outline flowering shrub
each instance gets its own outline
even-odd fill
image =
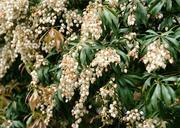
[[[174,128],[179,126],[180,112],[180,26],[180,4],[179,0],[80,0],[1,0],[0,3],[0,128],[66,128],[70,127],[75,128],[83,128],[87,127],[92,128],[100,127],[125,128]]]

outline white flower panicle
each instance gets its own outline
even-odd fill
[[[101,87],[99,92],[98,92],[100,96],[100,98],[99,100],[97,96],[97,102],[100,100],[104,101],[103,102],[99,112],[100,118],[101,116],[101,120],[103,124],[104,125],[108,125],[113,123],[114,118],[118,118],[121,117],[121,111],[120,113],[121,108],[121,104],[118,99],[118,97],[115,91],[117,88],[117,84],[114,84],[114,80],[116,79],[112,78],[111,79],[105,86]]]
[[[3,78],[3,77],[6,73],[7,71],[15,60],[18,55],[16,54],[13,48],[11,48],[11,44],[9,43],[8,43],[1,49],[0,50],[0,79]]]
[[[131,58],[137,59],[138,57],[139,43],[140,42],[136,41],[136,33],[134,32],[130,32],[130,33],[124,36],[125,39],[126,37],[127,41],[126,42],[129,49],[128,56],[133,57]]]
[[[148,46],[147,47],[147,52],[143,58],[142,59],[143,63],[147,65],[146,68],[147,71],[150,72],[151,72],[159,68],[165,68],[166,66],[166,61],[170,61],[168,62],[173,63],[173,59],[170,54],[170,53],[167,48],[168,48],[168,44],[163,44],[159,39],[157,40],[156,40]]]
[[[122,119],[126,124],[127,128],[133,128],[133,127],[138,125],[138,124],[143,122],[144,118],[144,114],[143,111],[139,111],[138,109],[133,109],[131,110],[126,112],[126,114]]]
[[[130,14],[128,17],[127,24],[130,26],[134,25],[136,20],[135,15],[134,14]]]
[[[35,69],[37,69],[41,67],[42,66],[43,66],[47,65],[47,61],[45,60],[44,56],[37,53],[36,52],[35,58],[36,56],[36,60],[33,66],[34,66]]]
[[[39,45],[32,39],[34,38],[33,31],[29,28],[25,26],[19,26],[21,25],[15,27],[17,28],[15,29],[12,42],[11,42],[14,47],[15,45],[15,52],[20,54],[21,55],[21,59],[25,64],[35,60],[36,58],[36,49],[40,48],[39,47]]]
[[[96,67],[100,69],[100,70],[106,68],[107,68],[107,66],[111,63],[119,64],[120,62],[120,56],[117,54],[115,49],[110,48],[106,48],[106,49],[101,50],[95,54],[95,58],[90,65],[92,66],[90,67]]]
[[[90,81],[95,82],[95,79],[97,78],[93,77],[93,70],[90,68],[86,68],[88,69],[83,70],[80,75],[80,78],[78,79],[78,83],[77,83],[80,88],[80,98],[78,102],[77,102],[72,110],[72,114],[75,118],[75,122],[72,125],[73,128],[75,128],[79,127],[79,123],[80,124],[82,119],[81,119],[84,115],[88,113],[88,112],[85,107],[84,104],[87,99],[87,98],[89,94]]]
[[[66,7],[67,0],[45,0],[41,3],[45,5],[44,6],[48,5],[46,6],[53,9],[53,12],[54,10],[57,14],[63,12],[61,11],[66,11],[67,10]]]
[[[137,124],[137,126],[135,127],[140,128],[156,128],[158,123],[157,120],[153,119],[147,119],[145,120],[141,123]]]
[[[74,58],[70,55],[69,54],[65,54],[64,56],[63,54],[63,58],[60,65],[60,66],[62,70],[62,75],[60,79],[59,89],[63,90],[62,91],[62,97],[65,97],[67,102],[68,101],[71,100],[71,99],[74,94],[74,90],[79,86],[77,82],[78,76],[77,68],[78,64],[78,63],[75,58]]]
[[[128,5],[125,6],[129,8],[129,14],[127,20],[127,22],[128,26],[132,26],[135,25],[136,19],[135,12],[137,8],[136,2],[133,0],[129,0],[129,1]]]
[[[33,23],[31,23],[31,27],[34,31],[37,39],[39,36],[39,35],[43,34],[43,33],[48,31],[49,29],[50,28],[46,26],[54,26],[56,21],[57,21],[57,17],[61,15],[67,11],[66,5],[66,1],[68,0],[44,0],[36,7],[31,9],[32,13],[30,17],[29,16],[29,21]]]
[[[9,30],[14,26],[14,21],[18,21],[23,18],[24,18],[25,15],[22,14],[26,14],[28,10],[29,6],[29,0],[3,0],[1,1],[0,2],[0,34],[6,33]]]
[[[140,128],[160,128],[158,127],[162,128],[166,128],[167,127],[166,123],[167,125],[167,121],[163,121],[162,119],[156,118],[147,118],[149,119],[145,119],[142,123],[140,123],[135,127]]]
[[[59,31],[62,33],[66,33],[64,34],[69,35],[73,32],[73,28],[76,27],[78,28],[78,26],[79,28],[82,22],[82,17],[78,12],[78,10],[70,10],[68,11],[64,14],[63,15],[64,20],[65,18],[65,22],[62,18],[60,21],[61,24],[59,25],[61,26]]]
[[[139,111],[138,109],[133,109],[131,110],[126,112],[126,115],[121,119],[126,123],[126,127],[129,128],[155,128],[163,126],[166,126],[162,123],[166,123],[165,122],[157,118],[156,120],[156,118],[154,119],[148,118],[150,119],[145,119],[143,111]]]
[[[34,70],[30,73],[30,74],[32,78],[31,83],[30,84],[34,86],[36,86],[39,81],[37,72]]]
[[[101,26],[102,22],[99,17],[99,13],[98,15],[100,9],[102,8],[102,4],[101,4],[97,2],[93,3],[89,3],[89,4],[86,9],[83,13],[82,23],[81,30],[81,40],[84,41],[88,39],[89,38],[95,39],[98,40],[101,36],[102,30]]]
[[[106,0],[104,1],[108,2],[108,4],[112,7],[116,7],[118,4],[118,0]]]
[[[11,120],[7,120],[5,121],[1,124],[2,128],[11,128],[13,125],[13,121]]]
[[[57,90],[58,89],[54,86],[50,86],[52,87],[39,87],[38,90],[38,100],[39,100],[37,105],[36,108],[37,109],[39,109],[44,116],[43,115],[44,119],[44,123],[47,127],[49,123],[51,118],[53,115],[53,109],[55,106],[55,101],[53,97],[55,95],[53,95]]]
[[[90,83],[91,84],[93,84],[96,80],[98,78],[102,76],[103,71],[108,71],[107,67],[112,63],[119,64],[120,62],[120,58],[119,56],[114,49],[110,48],[106,48],[106,49],[101,50],[95,54],[95,59],[91,62],[90,67],[89,67],[81,72],[80,77],[78,80],[78,85],[80,88],[80,98],[78,102],[76,104],[72,111],[72,114],[75,118],[75,123],[72,124],[72,127],[74,128],[78,127],[82,119],[81,119],[84,115],[84,114],[88,113],[84,105],[84,104],[86,101],[89,94]]]

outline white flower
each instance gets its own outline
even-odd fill
[[[135,16],[136,15],[132,14],[128,16],[128,19],[127,24],[130,26],[134,25],[136,20]]]
[[[147,65],[146,68],[147,71],[150,72],[159,68],[160,68],[160,67],[165,69],[166,67],[166,63],[167,59],[170,63],[173,63],[173,59],[170,54],[170,53],[167,49],[167,45],[165,44],[163,44],[159,41],[161,40],[157,40],[155,41],[148,46],[147,47],[147,52],[145,56],[144,56],[142,60],[143,60],[143,63]]]

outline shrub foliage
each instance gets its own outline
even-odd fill
[[[0,3],[0,128],[66,128],[70,127],[77,128],[92,128],[101,127],[124,128],[174,128],[180,126],[179,122],[180,118],[180,48],[180,0],[1,0]]]

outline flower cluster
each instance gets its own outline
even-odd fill
[[[20,54],[21,55],[21,59],[25,64],[31,62],[35,60],[36,56],[36,51],[39,47],[39,45],[32,39],[34,38],[33,31],[29,28],[27,27],[29,26],[20,25],[15,27],[17,28],[14,31],[13,40],[11,42],[12,45],[11,46],[15,47],[15,52]]]
[[[167,44],[163,44],[159,39],[157,40],[156,40],[148,46],[147,47],[147,51],[146,55],[142,58],[143,63],[147,65],[146,68],[147,71],[150,72],[157,69],[162,67],[163,68],[167,67],[166,66],[166,62],[167,60],[171,63],[173,63],[173,58],[171,56],[169,51],[167,50],[168,46]]]
[[[116,118],[120,118],[121,103],[119,102],[118,97],[115,91],[117,87],[116,83],[115,85],[114,82],[114,78],[112,78],[108,83],[108,84],[100,88],[99,96],[100,94],[100,99],[97,97],[98,102],[102,100],[102,102],[103,102],[99,112],[100,118],[101,116],[101,120],[103,123],[103,125],[110,124],[112,124],[115,117]]]
[[[137,126],[135,127],[140,128],[157,128],[162,127],[166,128],[167,127],[166,123],[167,125],[167,122],[157,118],[147,118],[149,119],[145,119],[142,123],[137,124]]]
[[[55,102],[53,98],[53,94],[57,91],[57,88],[54,86],[50,87],[39,87],[35,89],[33,93],[29,99],[29,104],[32,111],[36,110],[34,109],[39,109],[42,114],[44,118],[44,124],[47,125],[49,124],[50,119],[53,115],[53,109],[55,105]]]
[[[85,108],[84,104],[86,101],[89,94],[89,90],[90,84],[93,84],[96,80],[98,78],[102,76],[103,71],[108,71],[107,67],[112,63],[119,64],[120,62],[120,58],[119,56],[114,49],[110,48],[105,48],[107,49],[103,49],[96,53],[95,58],[91,63],[89,67],[81,72],[80,77],[78,80],[78,84],[80,88],[80,96],[79,103],[78,101],[72,111],[72,115],[74,116],[76,121],[72,125],[73,128],[75,128],[79,127],[79,123],[80,123],[82,119],[81,119],[87,112],[86,108]],[[114,111],[113,109],[112,111]]]
[[[120,16],[123,16],[124,18],[125,14],[127,18],[126,21],[127,19],[127,24],[128,26],[132,26],[135,25],[136,19],[136,15],[135,14],[137,7],[137,2],[133,0],[128,0],[126,1],[120,1],[119,7],[120,11]]]
[[[135,24],[136,19],[135,12],[137,8],[137,4],[136,6],[135,1],[131,0],[129,0],[129,4],[127,5],[129,9],[129,14],[127,20],[127,24],[130,26],[136,25]]]
[[[58,14],[65,10],[67,10],[66,7],[67,0],[60,0],[62,1],[56,0],[45,0],[41,3],[44,4],[46,6],[47,4],[48,7],[54,9],[52,10]]]
[[[125,35],[124,38],[127,39],[126,42],[129,49],[128,56],[133,57],[131,58],[137,59],[138,57],[139,43],[140,42],[136,41],[136,33],[132,32],[130,33]]]
[[[46,117],[44,121],[44,122],[47,126],[49,122],[51,117],[53,116],[53,109],[55,105],[55,101],[53,99],[53,95],[56,91],[56,87],[52,87],[48,88],[49,87],[45,88],[42,88],[42,94],[41,94],[43,99],[43,103],[45,104],[41,104],[40,109],[42,113],[42,114],[46,114]]]
[[[162,19],[163,18],[163,14],[161,13],[159,13],[155,15],[155,18],[158,19]]]
[[[2,128],[11,128],[13,124],[14,123],[10,120],[8,120],[2,123]]]
[[[60,0],[62,1],[54,0],[42,0],[35,8],[32,6],[29,7],[29,0],[2,0],[4,1],[0,1],[0,35],[4,34],[6,35],[2,37],[5,39],[5,46],[1,49],[0,62],[0,78],[2,78],[5,74],[7,70],[10,66],[15,60],[18,55],[19,54],[24,64],[34,64],[33,68],[38,68],[41,64],[45,65],[45,63],[43,55],[40,55],[38,51],[43,45],[41,45],[41,40],[40,36],[49,29],[49,26],[53,26],[56,22],[57,16],[61,15],[63,12],[67,11],[66,6],[66,0]],[[30,15],[27,16],[28,11],[31,11]],[[52,43],[47,44],[51,46]]]
[[[62,33],[65,33],[66,35],[70,35],[73,31],[74,28],[79,28],[82,22],[82,18],[80,14],[79,15],[78,10],[70,10],[66,12],[62,15],[63,17],[64,18],[60,20],[60,30],[58,30]],[[65,19],[65,24],[64,22]]]
[[[24,15],[22,14],[26,14],[28,10],[29,6],[29,0],[3,0],[1,1],[0,2],[0,34],[7,33],[9,29],[10,30],[11,30],[13,26],[14,28],[14,24],[15,20],[17,23],[20,19],[24,19]]]
[[[135,128],[133,127],[138,128],[155,128],[159,127],[163,126],[161,127],[166,127],[165,124],[165,122],[157,118],[158,119],[152,119],[150,118],[146,119],[145,120],[143,111],[138,111],[138,109],[132,109],[131,111],[127,111],[126,114],[126,116],[122,118],[123,120],[126,124],[127,128]]]
[[[108,3],[111,7],[115,7],[118,6],[118,0],[105,0],[107,3],[108,1]]]
[[[98,3],[100,2],[97,2],[93,3],[89,3],[89,4],[86,9],[83,13],[82,23],[81,30],[81,37],[82,41],[84,41],[88,39],[89,38],[95,39],[98,40],[101,36],[102,30],[101,26],[102,22],[99,17],[99,13],[98,15],[100,9],[102,8],[102,4]]]
[[[62,91],[62,97],[65,97],[67,101],[71,100],[72,96],[74,95],[74,91],[78,86],[77,80],[78,78],[77,69],[78,63],[75,58],[74,58],[70,55],[69,54],[65,54],[63,57],[63,58],[61,62],[60,66],[62,70],[62,74],[60,80],[59,89],[63,90]]]
[[[2,49],[0,49],[1,50],[0,55],[0,79],[3,78],[4,74],[5,75],[7,71],[7,69],[9,69],[11,65],[15,60],[17,56],[17,55],[14,50],[14,49],[11,48],[10,43],[6,44]]]
[[[130,26],[134,25],[136,20],[136,18],[134,14],[130,14],[128,17],[127,24]]]
[[[153,119],[147,119],[142,122],[144,123],[139,123],[137,126],[137,128],[155,128],[159,125],[158,124],[157,120]]]
[[[36,52],[35,58],[36,56],[35,61],[34,65],[33,65],[35,69],[37,69],[41,67],[39,66],[43,66],[47,65],[47,61],[45,60],[44,56],[37,53]]]
[[[143,122],[144,118],[144,114],[143,111],[139,111],[138,109],[132,109],[131,111],[127,111],[125,116],[124,116],[122,120],[125,122],[127,127],[129,128],[133,128],[134,126],[138,126],[139,124],[139,123]]]
[[[73,128],[78,128],[80,123],[81,123],[81,120],[83,119],[81,119],[84,115],[88,113],[88,112],[85,107],[84,104],[87,99],[87,98],[89,94],[90,80],[93,84],[94,83],[96,79],[97,78],[93,77],[93,70],[90,68],[89,68],[85,69],[85,70],[81,72],[80,77],[78,80],[78,83],[77,83],[80,88],[80,98],[78,102],[77,101],[72,111],[72,115],[74,116],[76,121],[72,125]]]
[[[119,4],[120,10],[121,11],[120,16],[123,16],[125,13],[126,8],[127,4],[128,3],[124,2]]]
[[[39,81],[37,72],[34,70],[30,73],[30,74],[32,78],[31,83],[30,84],[34,86],[36,86]]]
[[[36,8],[32,8],[32,12],[33,12],[30,17],[29,19],[32,23],[32,28],[33,28],[35,33],[37,37],[35,38],[39,37],[37,36],[48,30],[49,27],[47,26],[51,26],[55,25],[56,19],[57,21],[57,16],[59,16],[64,12],[67,10],[66,7],[66,0],[60,0],[62,1],[56,0],[43,0]]]
[[[117,54],[115,49],[109,48],[105,48],[107,49],[100,50],[97,54],[96,52],[95,59],[91,62],[90,66],[91,64],[91,67],[96,67],[96,76],[98,77],[102,76],[102,73],[105,68],[105,71],[109,71],[108,70],[107,68],[110,63],[112,63],[119,64],[120,62],[120,56]]]

